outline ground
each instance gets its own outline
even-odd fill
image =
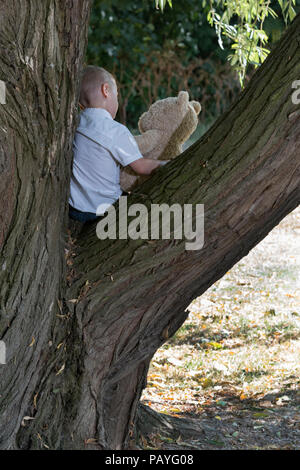
[[[154,427],[140,438],[140,448],[147,449],[300,449],[300,242],[300,208],[297,208],[272,230],[268,236],[199,298],[195,299],[188,308],[190,313],[188,319],[176,335],[157,352],[152,361],[148,376],[148,385],[142,396],[142,403],[160,414],[154,413],[160,419],[165,415],[165,425]]]

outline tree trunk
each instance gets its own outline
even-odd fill
[[[138,402],[145,383],[149,363],[154,353],[183,323],[187,315],[185,308],[264,238],[300,202],[299,148],[300,128],[300,106],[292,103],[292,83],[300,77],[300,15],[295,19],[278,46],[254,75],[250,83],[234,104],[215,124],[203,138],[165,167],[159,170],[127,199],[129,203],[144,203],[150,209],[150,204],[205,204],[205,241],[202,250],[186,250],[185,240],[97,239],[94,225],[86,226],[76,238],[70,238],[66,247],[67,200],[71,160],[70,151],[74,128],[78,86],[78,73],[83,55],[90,1],[68,2],[49,1],[36,8],[34,2],[28,2],[28,11],[20,13],[19,2],[2,2],[6,7],[0,21],[1,47],[10,59],[2,63],[2,80],[7,82],[8,98],[1,114],[1,158],[7,190],[2,218],[1,277],[1,312],[0,337],[7,346],[7,365],[1,365],[0,444],[2,448],[24,448],[79,449],[84,448],[125,449],[134,430]]]
[[[7,365],[0,365],[0,448],[17,448],[16,437],[24,416],[32,414],[31,408],[40,398],[36,394],[60,362],[63,349],[56,350],[57,344],[66,335],[66,327],[58,316],[59,310],[58,301],[64,298],[66,283],[64,252],[65,225],[67,221],[66,202],[68,194],[71,163],[71,146],[77,112],[79,74],[81,69],[87,41],[87,29],[91,0],[58,0],[5,0],[0,2],[0,79],[6,83],[6,104],[0,105],[0,165],[1,171],[0,194],[2,205],[0,220],[0,258],[1,294],[0,338],[5,341],[7,353]]]

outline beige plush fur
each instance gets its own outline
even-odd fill
[[[136,140],[143,157],[158,160],[169,160],[179,155],[182,151],[182,147],[184,143],[196,129],[198,122],[198,115],[201,110],[201,106],[199,102],[195,101],[189,101],[189,94],[185,91],[180,91],[177,97],[170,97],[157,101],[151,105],[148,111],[142,114],[139,120],[138,125],[141,134],[135,137]],[[145,176],[139,176],[128,166],[121,170],[120,180],[120,184],[123,190],[127,191],[136,186],[149,177]]]

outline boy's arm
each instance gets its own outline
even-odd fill
[[[157,168],[164,165],[170,161],[170,160],[161,161],[157,160],[154,160],[146,158],[141,158],[137,160],[129,164],[129,165],[137,174],[142,175],[149,175]]]

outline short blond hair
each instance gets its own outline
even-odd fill
[[[79,100],[81,105],[84,107],[90,107],[94,104],[98,97],[99,88],[102,84],[107,83],[111,86],[116,85],[116,80],[114,76],[109,72],[102,67],[94,66],[90,65],[85,68],[82,75],[80,91],[80,96]]]

